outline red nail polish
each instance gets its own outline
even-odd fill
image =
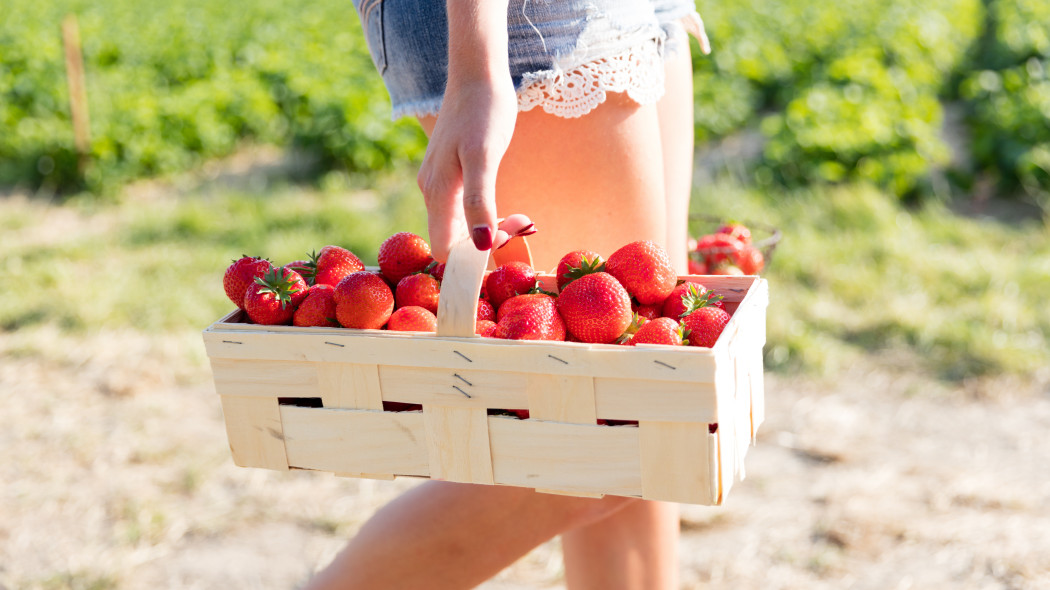
[[[475,226],[472,231],[472,239],[477,249],[483,251],[491,249],[493,238],[491,228],[488,226]]]
[[[537,232],[535,228],[535,224],[530,223],[529,225],[524,227],[517,232],[514,236],[522,237],[526,236],[531,235]]]

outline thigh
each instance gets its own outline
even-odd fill
[[[666,246],[666,206],[659,121],[656,105],[640,105],[620,93],[610,93],[606,101],[585,117],[566,119],[537,110],[520,113],[510,146],[500,165],[497,182],[497,206],[500,217],[521,212],[531,217],[539,232],[529,238],[537,270],[553,270],[562,255],[576,249],[590,249],[607,256],[624,244],[641,239],[652,240]],[[433,127],[435,118],[425,117],[420,120],[428,133]]]

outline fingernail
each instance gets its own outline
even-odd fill
[[[480,225],[473,228],[472,233],[472,239],[478,250],[488,250],[492,248],[492,232],[490,227],[486,225]]]
[[[496,250],[502,249],[504,247],[509,244],[511,240],[509,239],[505,241],[497,247],[496,246]]]
[[[515,235],[518,237],[523,237],[531,235],[537,233],[537,231],[534,224],[530,224],[518,231]]]

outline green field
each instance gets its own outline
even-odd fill
[[[726,218],[758,221],[782,228],[785,235],[765,274],[771,285],[766,361],[777,371],[835,375],[860,355],[884,356],[950,380],[1005,374],[1032,377],[1050,365],[1050,308],[1043,302],[1050,282],[1050,235],[1040,219],[1007,222],[960,216],[939,203],[910,209],[872,188],[853,186],[767,192],[730,185],[709,185],[696,192],[693,211]],[[188,340],[231,307],[220,285],[228,261],[246,252],[286,263],[331,242],[347,246],[372,265],[381,239],[401,229],[425,234],[424,212],[410,169],[357,184],[346,175],[332,175],[324,189],[279,182],[260,192],[227,189],[117,203],[78,200],[58,207],[22,200],[3,201],[0,258],[9,285],[19,285],[0,300],[0,330],[7,333],[57,330],[73,337],[101,331],[184,334]],[[44,229],[57,218],[70,227],[57,238]],[[46,355],[46,340],[12,353]],[[694,234],[710,230],[698,222]]]
[[[315,153],[325,168],[368,173],[418,159],[423,147],[423,134],[412,124],[391,124],[385,92],[365,48],[358,19],[347,0],[307,0],[293,4],[264,0],[236,6],[198,0],[100,2],[8,0],[0,26],[0,162],[0,185],[67,194],[83,190],[111,194],[127,180],[190,169],[209,158],[230,154],[245,142],[293,146]],[[700,3],[715,51],[707,58],[694,50],[697,139],[704,141],[751,129],[765,138],[760,157],[749,166],[749,180],[765,187],[848,181],[872,182],[889,194],[910,199],[969,190],[977,181],[1046,205],[1050,191],[1050,4],[1037,0],[850,0],[834,3],[794,0],[771,3],[748,0],[738,3]],[[81,174],[73,146],[60,29],[67,13],[79,16],[85,58],[92,139],[90,166]],[[951,146],[942,133],[948,103],[962,112],[959,123],[973,143]]]
[[[386,94],[369,58],[352,5],[344,0],[309,0],[293,4],[264,0],[237,7],[200,0],[153,2],[63,0],[47,3],[13,0],[5,4],[0,33],[0,191],[39,197],[0,200],[0,267],[12,286],[0,300],[0,332],[26,333],[53,328],[71,336],[99,330],[194,333],[227,309],[218,281],[229,259],[246,252],[291,261],[327,243],[341,243],[371,260],[382,238],[398,230],[424,231],[423,212],[411,171],[421,158],[425,138],[413,122],[392,123]],[[859,355],[888,355],[952,380],[999,374],[1032,375],[1049,364],[1050,312],[1041,298],[1050,286],[1050,237],[1037,212],[1008,218],[963,216],[953,211],[977,192],[995,210],[1025,202],[1046,206],[1050,180],[1050,5],[1034,0],[852,0],[835,4],[792,0],[776,3],[700,4],[715,50],[709,58],[694,52],[698,146],[750,132],[761,140],[755,155],[733,170],[732,179],[697,188],[694,211],[775,225],[786,234],[767,272],[775,295],[769,311],[768,365],[778,370],[833,374]],[[175,190],[189,170],[259,145],[293,150],[314,162],[302,178],[279,177],[269,184]],[[74,152],[60,30],[63,17],[72,13],[79,19],[86,69],[92,140],[89,165],[82,175]],[[143,178],[159,178],[159,197],[144,200],[123,189]],[[942,128],[949,104],[956,110],[959,139],[951,144]],[[70,226],[54,238],[55,218]],[[39,352],[29,338],[21,352]]]

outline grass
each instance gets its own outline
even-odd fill
[[[1000,373],[1029,375],[1050,365],[1050,309],[1042,300],[1050,284],[1050,236],[1041,218],[1011,223],[960,216],[941,203],[929,203],[917,208],[906,208],[870,187],[852,186],[767,193],[718,184],[701,191],[694,199],[694,210],[723,217],[756,220],[781,228],[785,236],[767,270],[771,291],[768,325],[767,362],[777,370],[801,370],[834,373],[860,355],[874,353],[902,353],[917,365],[951,381]]]
[[[1050,365],[1050,309],[1042,300],[1050,284],[1050,237],[1041,219],[1010,223],[962,217],[937,202],[912,210],[872,188],[855,186],[770,192],[717,183],[697,191],[693,212],[764,223],[781,228],[785,235],[766,271],[772,294],[768,317],[767,364],[776,371],[834,374],[861,355],[882,353],[951,380],[1000,374],[1030,376]],[[74,336],[104,329],[193,334],[231,308],[221,289],[222,274],[230,260],[245,252],[285,263],[331,242],[348,247],[372,265],[379,242],[395,231],[425,232],[424,210],[407,170],[366,187],[346,175],[330,175],[313,187],[276,183],[258,191],[223,189],[188,196],[127,200],[121,203],[69,202],[60,206],[8,199],[0,202],[0,219],[12,219],[0,236],[0,267],[10,287],[0,302],[0,332],[46,327]],[[65,232],[44,231],[60,211],[68,219]],[[710,230],[696,221],[694,235]]]

